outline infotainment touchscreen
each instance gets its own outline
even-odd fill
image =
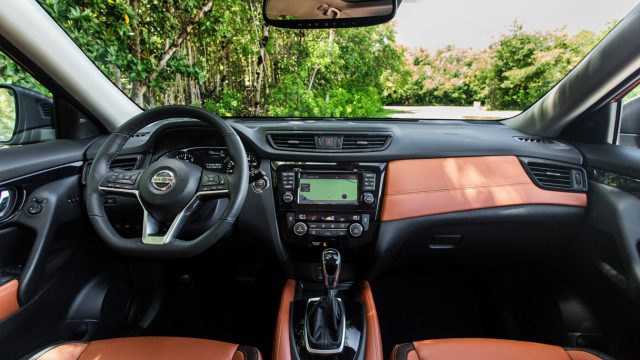
[[[349,205],[358,205],[358,174],[344,174],[300,173],[298,192],[298,204],[315,204],[336,205],[340,204]]]

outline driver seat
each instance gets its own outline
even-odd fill
[[[102,360],[119,359],[123,360],[132,359],[149,359],[160,360],[189,359],[198,360],[203,359],[238,360],[262,360],[261,354],[257,348],[211,340],[175,337],[127,337],[93,341],[89,342],[71,342],[58,344],[45,348],[27,359],[34,360],[93,360],[98,359]]]

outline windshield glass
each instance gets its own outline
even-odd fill
[[[267,27],[262,19],[262,3],[254,0],[38,0],[41,4],[88,56],[121,90],[144,109],[169,104],[189,104],[203,107],[224,116],[327,117],[341,118],[488,119],[502,119],[516,115],[534,103],[564,77],[636,5],[636,0],[547,0],[525,1],[503,0],[451,0],[447,1],[403,0],[392,23],[366,28],[323,30],[292,30]]]

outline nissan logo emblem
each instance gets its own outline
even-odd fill
[[[175,176],[171,171],[167,170],[161,170],[154,175],[151,179],[151,183],[154,188],[159,191],[167,191],[175,185],[176,180]]]

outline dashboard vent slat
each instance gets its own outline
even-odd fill
[[[47,118],[52,118],[53,109],[52,108],[52,104],[44,102],[43,102],[39,104],[39,106],[42,117]]]
[[[134,170],[137,166],[139,159],[138,157],[119,157],[115,159],[114,159],[110,165],[110,169],[113,170],[122,170],[129,171]]]
[[[530,160],[522,160],[527,171],[536,184],[542,188],[551,190],[574,191],[586,191],[587,187],[586,172],[580,167],[549,162]]]
[[[382,151],[388,147],[392,138],[392,133],[326,133],[304,132],[272,132],[267,134],[270,145],[274,148],[280,150],[293,150],[309,152],[359,152]]]

